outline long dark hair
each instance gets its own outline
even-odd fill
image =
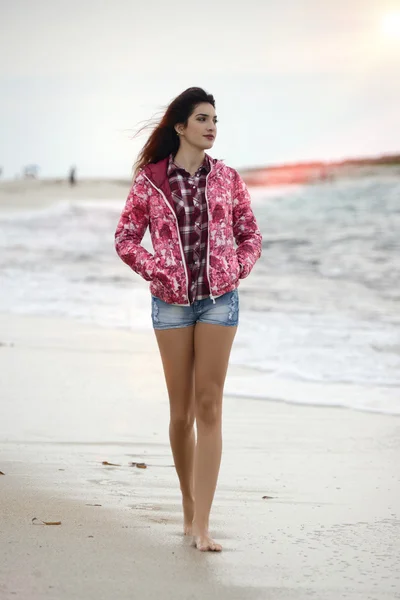
[[[134,175],[147,164],[157,162],[165,158],[171,154],[175,155],[179,148],[180,143],[179,138],[175,129],[175,125],[180,124],[187,125],[188,119],[199,103],[210,103],[215,109],[215,102],[214,97],[201,88],[196,87],[192,87],[187,89],[174,99],[168,106],[164,115],[160,121],[156,126],[139,154],[136,162],[133,167]],[[139,133],[148,127],[146,125],[140,129]]]

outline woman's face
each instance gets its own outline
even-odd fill
[[[179,133],[179,137],[185,140],[189,145],[202,150],[210,149],[214,144],[217,132],[217,119],[214,107],[208,103],[202,103],[197,105],[188,120],[186,127],[177,124],[176,129]]]

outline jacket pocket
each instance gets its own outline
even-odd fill
[[[235,274],[235,280],[237,280],[240,278],[241,270],[241,269],[236,252],[235,248],[233,251],[232,260],[232,270]]]
[[[210,257],[210,283],[213,293],[222,292],[227,289],[231,289],[233,285],[238,282],[240,273],[240,267],[236,253],[235,248],[230,248],[228,251],[221,255],[216,256],[216,255]]]

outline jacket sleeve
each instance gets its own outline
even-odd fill
[[[151,281],[154,275],[155,261],[153,255],[148,252],[141,244],[144,235],[149,223],[149,199],[148,186],[146,180],[143,175],[139,174],[136,179],[131,188],[117,226],[115,234],[115,249],[120,258],[147,281]]]
[[[233,209],[233,231],[235,240],[237,245],[236,252],[239,264],[241,268],[240,279],[243,279],[249,275],[256,261],[260,258],[262,250],[262,236],[251,208],[251,198],[245,183],[237,172],[235,172]]]

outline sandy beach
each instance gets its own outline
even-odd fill
[[[136,333],[96,327],[69,320],[3,314],[0,318],[1,376],[0,434],[1,464],[0,587],[2,599],[139,598],[202,598],[217,594],[221,598],[286,600],[312,598],[331,600],[346,598],[368,600],[400,598],[400,473],[400,420],[394,417],[333,408],[298,406],[284,403],[228,397],[224,400],[224,454],[212,516],[212,532],[225,548],[220,556],[198,553],[182,535],[180,499],[168,441],[168,405],[156,343],[151,332]],[[42,521],[61,521],[61,526],[33,524]],[[130,466],[130,462],[145,462],[147,470]],[[120,466],[102,465],[103,460]],[[236,375],[232,366],[229,377]]]
[[[118,198],[124,198],[128,193],[131,182],[127,177],[126,180],[98,179],[91,179],[79,180],[76,186],[71,186],[66,179],[18,179],[0,182],[0,210],[12,210],[12,211],[43,208],[53,205],[55,200],[79,201],[92,199],[99,200],[108,200]]]

